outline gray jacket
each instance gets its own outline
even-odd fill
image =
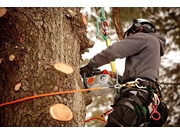
[[[166,39],[163,37],[155,33],[137,33],[130,36],[121,41],[113,43],[113,44],[106,49],[96,55],[92,58],[88,64],[89,68],[97,68],[103,65],[110,63],[111,61],[115,61],[115,59],[120,58],[125,58],[126,56],[125,66],[125,70],[123,74],[121,82],[123,83],[129,81],[135,80],[136,78],[140,78],[149,79],[153,81],[158,81],[160,62],[161,62],[161,58],[164,54],[164,48],[166,44]]]

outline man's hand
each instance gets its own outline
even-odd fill
[[[93,70],[87,65],[85,66],[80,68],[80,73],[83,78],[84,76],[84,72],[86,75],[86,77],[89,77],[93,75],[92,72]]]

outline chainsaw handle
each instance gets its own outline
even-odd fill
[[[87,85],[86,76],[86,72],[84,72],[83,77],[83,83],[86,89],[87,87],[88,89]]]
[[[99,75],[103,72],[99,69],[93,69],[91,74],[93,75],[91,76],[98,75]],[[87,87],[88,89],[87,85],[87,81],[86,76],[87,78],[86,73],[85,71],[83,74],[83,83],[86,89]]]
[[[102,74],[102,71],[99,69],[93,69],[92,71],[92,75],[98,75]]]

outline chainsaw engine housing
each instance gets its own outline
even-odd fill
[[[87,77],[85,81],[86,81],[86,84],[88,88],[98,87],[102,87],[101,88],[100,90],[96,90],[94,91],[95,90],[89,91],[93,94],[92,95],[96,97],[99,96],[104,95],[102,94],[107,94],[113,91],[114,90],[113,86],[115,85],[115,79],[113,78],[108,74],[99,74],[101,75],[96,75],[91,77]]]

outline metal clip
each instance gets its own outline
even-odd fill
[[[134,81],[128,81],[130,82],[126,82],[126,86],[128,87],[129,86],[133,87],[131,86],[136,86],[136,82]]]
[[[108,35],[109,33],[109,29],[108,22],[106,21],[102,21],[102,28],[104,32],[103,35]]]
[[[142,89],[147,87],[145,86],[139,86],[139,81],[146,81],[140,78],[136,78],[135,81],[135,85],[136,87]]]
[[[115,87],[113,88],[117,89],[121,89],[123,87],[119,84],[117,84],[113,86]]]

